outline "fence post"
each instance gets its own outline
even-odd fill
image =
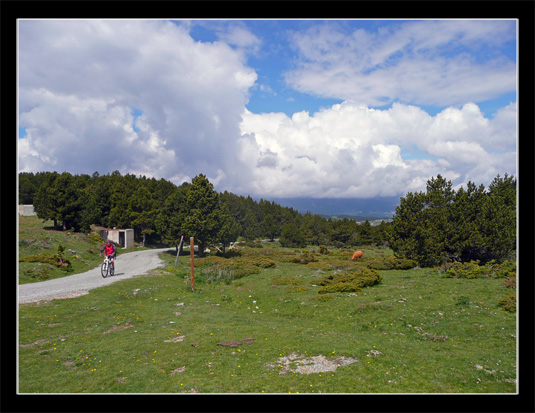
[[[177,267],[178,259],[180,253],[182,248],[183,242],[184,235],[183,237],[182,235],[180,242],[177,253],[175,261],[175,268]]]
[[[191,285],[193,291],[194,289],[194,238],[192,237],[190,237],[190,257],[191,277]]]

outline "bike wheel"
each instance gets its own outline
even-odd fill
[[[106,278],[108,274],[108,266],[106,262],[104,262],[101,266],[101,273],[103,278]]]

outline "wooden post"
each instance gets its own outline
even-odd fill
[[[184,238],[182,235],[180,242],[177,253],[175,261],[175,268],[177,267],[178,259],[180,253],[182,249],[183,242],[183,238]]]
[[[194,289],[194,238],[192,237],[190,237],[190,257],[191,277],[191,285],[193,291]]]

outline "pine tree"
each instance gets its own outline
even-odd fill
[[[265,215],[264,219],[261,226],[263,235],[267,236],[272,242],[274,239],[278,234],[278,227],[277,223],[274,218],[269,212],[267,215]]]
[[[489,187],[489,191],[485,193],[483,185],[477,186],[470,181],[467,185],[467,189],[461,188],[456,192],[451,189],[451,182],[439,176],[428,181],[426,193],[408,193],[406,197],[401,199],[392,223],[389,243],[396,255],[416,260],[423,266],[441,265],[445,262],[479,260],[483,263],[492,260],[502,261],[511,257],[516,250],[516,180],[508,176],[495,178]]]
[[[156,217],[155,222],[155,227],[161,238],[162,242],[175,245],[178,253],[178,250],[180,239],[184,234],[182,229],[185,217],[186,192],[190,184],[186,183],[174,189],[165,200]]]
[[[150,191],[144,186],[140,186],[132,195],[129,199],[128,211],[130,216],[130,220],[134,228],[134,232],[136,232],[142,236],[142,246],[145,246],[146,242],[146,236],[152,234],[154,231],[153,227],[154,225],[154,208],[155,204]]]
[[[239,236],[240,230],[241,229],[238,223],[231,215],[227,207],[223,205],[220,212],[220,228],[218,232],[216,237],[216,241],[222,244],[223,251],[223,255],[227,246],[230,246],[230,243],[235,242]]]
[[[283,226],[280,237],[280,242],[283,247],[302,248],[306,247],[306,242],[301,232],[298,227],[295,223],[290,223]]]
[[[199,247],[199,255],[203,257],[205,248],[210,242],[215,242],[221,225],[220,214],[219,196],[205,175],[201,174],[193,179],[192,184],[188,189],[185,202],[185,216],[182,228],[184,233],[188,237],[194,237]]]

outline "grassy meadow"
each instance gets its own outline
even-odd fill
[[[129,279],[95,290],[81,297],[22,305],[19,309],[18,389],[20,393],[434,393],[516,393],[516,314],[505,311],[496,304],[507,294],[503,278],[465,279],[444,278],[433,268],[378,270],[382,282],[356,291],[321,293],[320,281],[329,275],[350,273],[369,264],[392,259],[392,250],[365,246],[361,263],[350,263],[351,250],[330,248],[321,254],[316,247],[297,251],[266,241],[261,248],[243,247],[229,258],[211,256],[195,259],[195,290],[189,284],[189,253],[179,258],[178,268],[174,268],[174,251],[160,255],[166,264],[150,275]],[[311,374],[301,374],[305,366],[316,367]]]

